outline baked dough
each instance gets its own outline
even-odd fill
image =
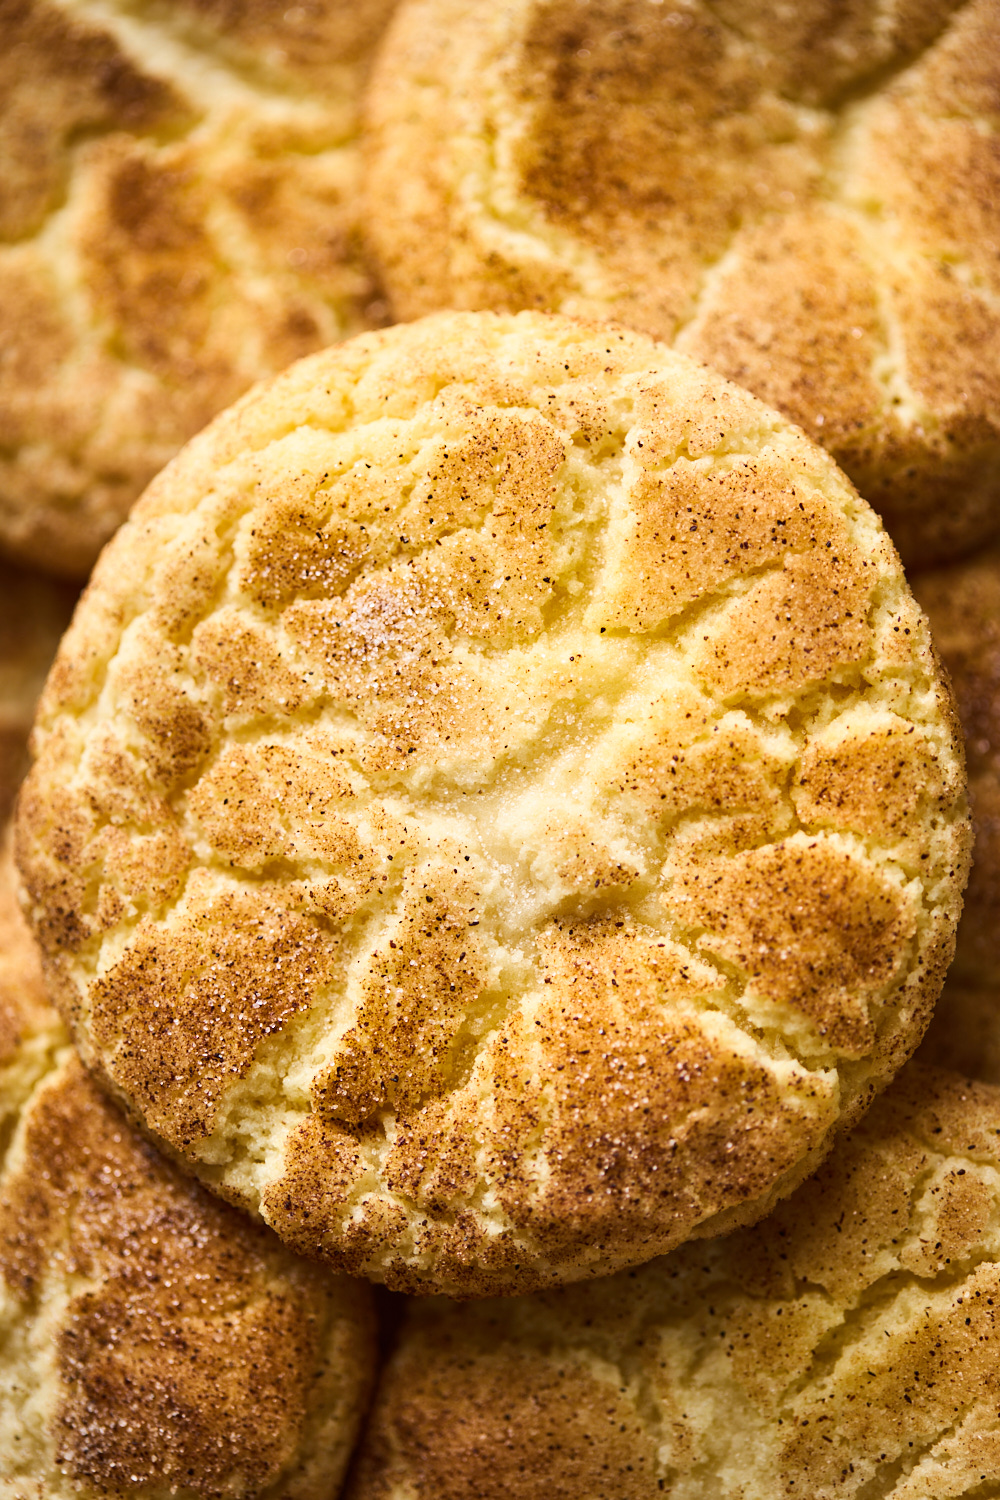
[[[363,337],[300,363],[222,417],[160,476],[102,559],[47,683],[20,809],[19,854],[55,994],[87,1061],[154,1134],[221,1192],[261,1214],[295,1247],[399,1288],[482,1294],[598,1275],[756,1217],[800,1180],[917,1045],[949,959],[967,864],[968,827],[958,727],[921,618],[881,524],[823,452],[747,393],[642,336],[544,315],[453,314]]]
[[[72,586],[0,560],[0,827],[5,823],[21,780],[28,767],[27,743],[35,708],[63,631],[69,623],[77,592]]]
[[[955,958],[922,1049],[923,1057],[976,1078],[1000,1084],[1000,774],[1000,549],[993,548],[970,560],[913,576],[914,593],[929,617],[934,640],[952,680],[964,732],[974,831],[973,862],[957,937]]]
[[[369,1289],[296,1260],[274,1237],[216,1200],[159,1158],[85,1075],[45,994],[36,950],[15,902],[9,848],[0,861],[0,1253],[0,1495],[5,1500],[155,1500],[169,1493],[181,1500],[332,1500],[347,1465],[375,1370]]]
[[[455,1305],[437,1299],[411,1302],[378,1395],[348,1500],[578,1500],[585,1495],[617,1500],[766,1500],[803,1494],[813,1500],[948,1500],[993,1494],[1000,1469],[1000,1326],[1000,1091],[912,1064],[816,1176],[761,1225],[712,1244],[690,1247],[632,1273],[540,1297]]]
[[[3,329],[0,391],[0,549],[45,569],[81,578],[143,487],[190,435],[258,378],[384,315],[359,242],[357,104],[369,55],[395,0],[8,0],[0,17],[0,323]]]
[[[386,41],[372,90],[369,228],[397,315],[408,318],[442,307],[538,308],[612,318],[665,339],[755,391],[824,444],[882,516],[906,562],[941,562],[996,530],[1000,515],[1000,9],[994,0],[901,0],[891,7],[812,0],[785,7],[733,0],[406,0]]]

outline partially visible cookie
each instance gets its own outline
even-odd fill
[[[904,0],[889,8],[816,0],[779,10],[756,0],[509,0],[406,0],[386,41],[371,93],[370,231],[398,317],[413,317],[442,307],[537,308],[608,318],[642,329],[711,364],[774,405],[827,447],[884,519],[906,562],[942,562],[998,528],[1000,507],[1000,9],[995,0]]]
[[[7,0],[0,11],[0,321],[4,328],[0,378],[0,550],[46,569],[82,578],[140,490],[186,439],[256,380],[305,353],[379,320],[380,304],[359,238],[358,100],[369,57],[395,0],[111,0]]]
[[[369,1289],[298,1261],[269,1233],[215,1200],[161,1159],[86,1076],[57,1017],[45,1000],[37,952],[14,900],[9,850],[0,862],[0,1322],[0,1495],[9,1500],[155,1500],[167,1494],[188,1500],[335,1500],[370,1388],[374,1359]]]
[[[995,548],[964,562],[914,575],[911,586],[929,617],[935,643],[950,674],[964,731],[974,832],[973,862],[957,937],[955,958],[923,1047],[923,1056],[978,1078],[1000,1083],[1000,548]]]
[[[145,1125],[219,1191],[259,1213],[298,1249],[397,1288],[481,1295],[600,1275],[759,1216],[808,1173],[917,1045],[949,961],[967,863],[968,825],[958,724],[919,612],[881,524],[823,451],[745,391],[640,335],[545,315],[449,314],[365,336],[306,360],[244,398],[161,474],[101,560],[48,681],[19,812],[19,855],[55,995],[88,1062]]]
[[[0,827],[7,819],[18,787],[28,767],[27,744],[35,708],[61,636],[68,625],[78,592],[71,586],[0,560]]]
[[[584,1495],[610,1500],[762,1500],[801,1495],[817,1500],[952,1500],[993,1495],[1000,1466],[1000,1090],[912,1064],[814,1177],[762,1224],[711,1244],[688,1247],[637,1271],[545,1296],[459,1306],[430,1298],[409,1305],[363,1441],[348,1500],[578,1500]]]
[[[48,999],[41,969],[40,955],[16,900],[16,876],[12,856],[9,826],[4,833],[0,856],[0,1141],[8,1142],[16,1122],[41,1077],[49,1070],[55,1052],[66,1047],[67,1040],[64,1028]]]

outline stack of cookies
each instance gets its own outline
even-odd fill
[[[993,913],[998,904],[1000,539],[1000,20],[998,0],[763,8],[733,0],[379,0],[272,7],[267,0],[18,0],[7,13],[3,143],[0,543],[8,559],[3,786],[11,800],[36,697],[30,759],[0,880],[0,1498],[443,1500],[483,1497],[932,1500],[1000,1495],[1000,1018]]]

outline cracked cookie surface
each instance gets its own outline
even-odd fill
[[[255,381],[315,348],[378,322],[377,292],[359,240],[358,98],[371,51],[394,0],[307,0],[295,6],[263,0],[4,0],[0,8],[0,135],[5,163],[0,195],[0,318],[5,332],[0,368],[0,549],[45,569],[85,578],[99,550],[148,481],[191,435]]]
[[[443,307],[534,308],[620,320],[706,361],[774,405],[826,446],[882,516],[907,562],[942,562],[996,529],[1000,479],[1000,9],[994,0],[887,0],[866,6],[811,0],[782,15],[748,0],[517,0],[499,7],[485,0],[406,0],[383,47],[370,98],[369,228],[398,317],[411,317]]]
[[[45,993],[37,950],[16,904],[10,850],[0,856],[0,1496],[5,1500],[179,1496],[179,1500],[328,1500],[345,1471],[370,1388],[375,1358],[370,1290],[292,1257],[269,1232],[225,1206],[160,1157],[86,1076]]]
[[[36,762],[20,799],[19,856],[54,992],[87,1062],[155,1135],[225,1196],[259,1213],[295,1247],[396,1287],[481,1294],[601,1274],[756,1217],[803,1177],[916,1046],[950,957],[969,851],[963,765],[950,698],[891,543],[827,455],[751,396],[642,336],[544,315],[455,314],[363,337],[299,364],[224,415],[160,476],[102,560],[50,676],[35,732]]]
[[[804,1493],[818,1500],[942,1500],[993,1495],[1000,1470],[997,1357],[1000,1334],[1000,1090],[911,1064],[818,1173],[764,1223],[598,1283],[524,1299],[450,1306],[439,1299],[408,1303],[396,1350],[386,1369],[348,1493],[351,1500],[570,1499],[590,1493],[612,1500],[765,1500]]]

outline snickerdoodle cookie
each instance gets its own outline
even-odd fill
[[[973,861],[956,943],[956,955],[922,1050],[925,1057],[978,1078],[1000,1083],[1000,547],[961,563],[915,575],[911,581],[918,600],[927,613],[936,646],[950,674],[964,731],[974,834]]]
[[[612,1500],[764,1500],[801,1495],[813,1500],[939,1500],[995,1494],[1000,1455],[1000,1091],[912,1064],[814,1178],[762,1225],[594,1284],[530,1298],[454,1306],[437,1299],[410,1303],[397,1351],[386,1369],[349,1497],[363,1500],[573,1500],[592,1495]]]
[[[6,0],[0,8],[0,318],[0,549],[49,570],[82,577],[145,484],[192,433],[255,381],[301,355],[371,323],[375,290],[359,241],[358,100],[369,57],[395,0]]]
[[[371,98],[371,232],[398,315],[409,318],[442,307],[534,307],[621,320],[708,362],[782,410],[827,447],[884,519],[905,560],[944,561],[1000,525],[1000,6],[993,0],[903,0],[890,8],[816,0],[785,7],[735,0],[406,0],[384,47]]]
[[[895,553],[875,516],[825,454],[752,396],[642,336],[541,314],[448,314],[359,339],[303,361],[226,413],[160,476],[102,559],[47,683],[20,808],[19,856],[53,988],[87,1061],[153,1133],[222,1193],[258,1212],[296,1247],[395,1286],[482,1294],[601,1274],[757,1217],[819,1162],[839,1125],[854,1120],[917,1043],[949,959],[969,854],[963,765],[951,700]]]
[[[375,1359],[369,1289],[296,1260],[265,1230],[213,1199],[158,1156],[86,1077],[44,992],[37,952],[15,903],[9,852],[0,860],[0,1324],[0,1495],[5,1500],[156,1500],[165,1495],[201,1500],[331,1500],[345,1470],[372,1380]]]

